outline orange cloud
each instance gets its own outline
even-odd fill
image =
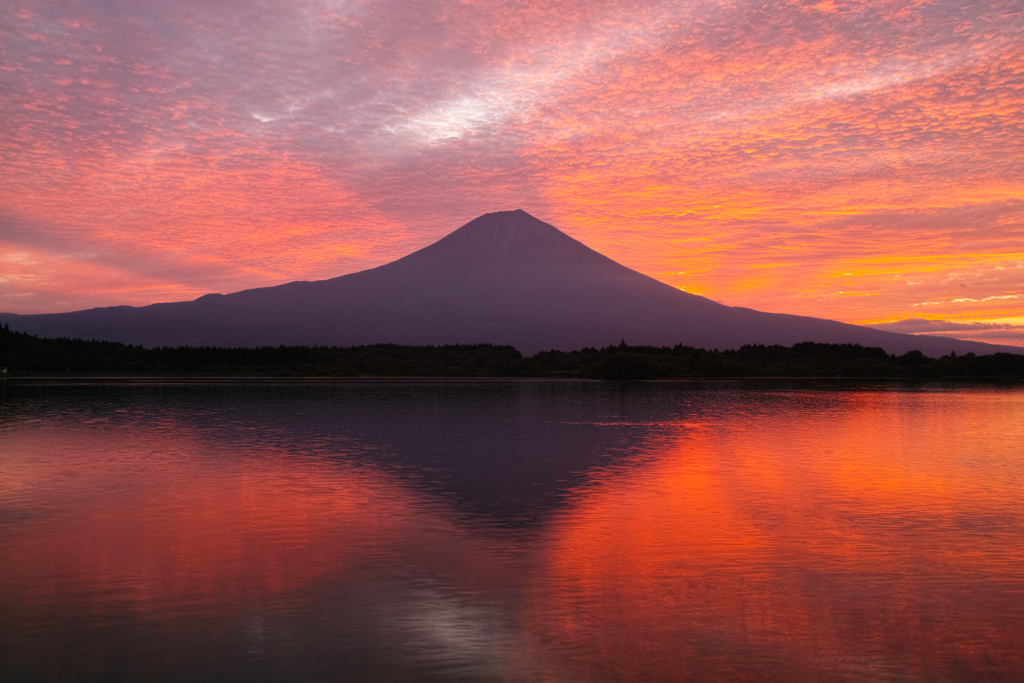
[[[45,291],[17,271],[0,275],[0,309],[25,313],[158,299],[337,275],[380,264],[430,242],[482,212],[521,206],[616,259],[678,287],[731,304],[866,323],[920,316],[921,303],[944,306],[928,315],[980,320],[1021,315],[1021,284],[985,275],[1021,261],[1024,230],[1024,53],[1018,40],[1024,17],[998,0],[957,8],[913,2],[740,5],[540,1],[520,7],[438,0],[331,7],[298,0],[229,13],[194,2],[115,9],[93,4],[37,3],[30,12],[9,8],[0,68],[4,116],[0,122],[0,242],[6,262],[33,253]],[[87,275],[98,263],[125,284],[113,288]],[[947,284],[962,276],[973,281],[971,296],[955,297]]]

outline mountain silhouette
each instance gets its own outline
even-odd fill
[[[900,354],[916,349],[930,356],[971,352],[982,354],[1003,351],[1024,353],[1024,349],[944,338],[898,334],[834,321],[727,306],[675,288],[627,268],[521,210],[484,214],[430,246],[383,266],[323,281],[301,281],[226,295],[210,294],[188,302],[102,308],[60,314],[0,315],[13,329],[49,337],[61,336],[102,339],[150,346],[211,345],[215,346],[408,344],[415,345],[489,342],[513,345],[526,355],[542,350],[606,346],[623,340],[632,345],[675,345],[727,349],[751,343],[791,345],[798,342],[857,343]]]

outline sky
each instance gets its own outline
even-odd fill
[[[26,314],[193,299],[204,294],[331,277],[380,265],[430,244],[484,212],[521,208],[625,265],[671,285],[731,305],[1024,347],[1024,2],[704,1],[509,0],[53,1],[0,3],[0,311]]]

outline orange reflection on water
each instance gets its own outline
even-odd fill
[[[192,661],[262,677],[267,660],[285,661],[296,679],[351,672],[361,656],[370,668],[352,679],[464,678],[470,680],[1016,680],[1024,669],[1024,517],[1018,505],[1024,470],[1016,445],[1024,438],[1024,402],[1019,391],[744,389],[653,383],[639,387],[589,386],[556,396],[525,383],[487,413],[493,441],[514,440],[522,449],[543,447],[545,438],[591,430],[629,434],[631,454],[590,469],[579,486],[566,482],[536,524],[510,530],[461,506],[454,489],[423,479],[442,464],[459,479],[457,422],[435,433],[454,454],[403,465],[369,456],[396,436],[423,413],[398,411],[405,397],[377,403],[363,435],[386,434],[385,441],[341,448],[316,436],[332,413],[311,410],[323,396],[286,407],[272,391],[246,400],[270,401],[219,430],[164,417],[95,425],[70,419],[50,429],[31,422],[1,433],[7,447],[0,465],[0,551],[0,672],[43,673],[52,678],[102,678],[110,663],[126,661],[135,677]],[[532,420],[530,391],[538,391],[545,421],[533,423],[536,441],[509,414]],[[561,439],[549,456],[575,462],[581,439]],[[473,458],[493,457],[470,439]],[[142,636],[117,630],[125,620]]]
[[[7,562],[0,585],[0,599],[8,619],[39,619],[41,609],[133,611],[161,618],[181,612],[223,613],[237,608],[239,603],[314,589],[325,581],[357,581],[356,575],[405,558],[410,564],[439,575],[455,574],[468,586],[500,580],[501,574],[490,555],[501,550],[501,544],[484,538],[466,538],[447,509],[378,468],[303,458],[283,449],[262,447],[243,457],[225,444],[210,443],[182,431],[142,434],[119,442],[108,433],[64,429],[59,437],[42,439],[10,455],[0,491],[9,500],[28,486],[35,486],[38,506],[65,508],[53,514],[44,513],[3,536]],[[31,462],[40,453],[66,454],[70,446],[103,454],[103,459],[62,484],[62,459]],[[40,491],[48,489],[51,500],[39,503]],[[110,484],[128,478],[130,485]]]
[[[867,392],[816,405],[812,395],[786,397],[790,410],[692,426],[665,443],[663,454],[644,468],[612,472],[595,479],[550,527],[544,581],[534,585],[532,615],[542,640],[553,639],[570,652],[582,653],[576,674],[588,680],[600,674],[616,680],[904,680],[944,680],[964,670],[997,680],[1012,680],[1005,671],[1024,671],[1024,611],[1018,596],[1024,552],[1019,542],[1023,518],[1019,508],[1021,465],[1007,461],[1009,440],[1020,437],[1021,398],[976,399],[968,417],[938,396]],[[1001,459],[1008,477],[992,481],[985,466]]]

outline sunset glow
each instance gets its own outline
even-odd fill
[[[836,391],[813,383],[752,384],[516,384],[362,384],[358,386],[96,385],[71,399],[51,400],[45,421],[30,410],[66,387],[18,395],[1,416],[6,458],[0,459],[0,508],[8,522],[0,533],[0,661],[10,668],[33,662],[53,680],[92,679],[115,664],[132,671],[177,671],[183,657],[207,667],[261,663],[266,653],[296,681],[319,662],[349,673],[366,651],[383,667],[416,661],[472,674],[435,680],[582,681],[700,681],[956,681],[950,671],[968,671],[963,680],[1019,681],[1024,667],[1024,601],[1019,590],[1024,562],[1019,445],[1024,429],[1019,391],[976,385],[945,390],[916,384],[904,392],[861,382]],[[493,485],[514,454],[532,453],[515,459],[531,476],[504,477],[507,487]],[[376,680],[424,680],[394,674]],[[478,504],[504,502],[484,514]]]
[[[202,294],[337,276],[383,264],[431,243],[484,212],[521,208],[631,268],[725,304],[868,324],[917,319],[898,329],[1024,346],[1024,12],[1019,2],[713,2],[301,0],[266,3],[74,1],[6,2],[0,18],[0,311],[26,314],[196,298]]]

